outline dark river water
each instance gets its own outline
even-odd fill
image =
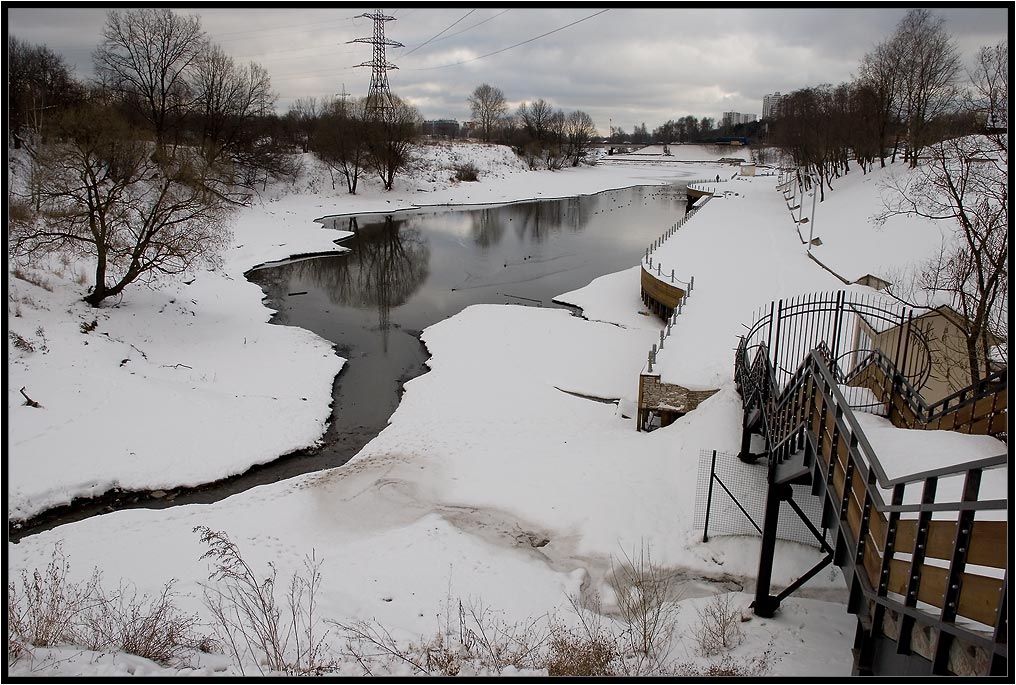
[[[264,289],[267,304],[277,311],[272,323],[304,327],[333,342],[346,363],[333,385],[333,418],[319,448],[302,451],[241,475],[199,488],[151,495],[130,493],[99,502],[81,503],[43,517],[16,532],[16,537],[113,509],[135,506],[157,507],[219,500],[254,486],[344,464],[384,428],[399,402],[404,382],[426,372],[427,351],[418,338],[423,329],[480,302],[552,307],[555,296],[587,285],[593,278],[637,265],[648,244],[686,213],[684,185],[634,187],[567,199],[532,201],[493,206],[431,209],[319,219],[325,227],[350,231],[354,234],[341,243],[350,253],[298,260],[253,269],[246,276]]]

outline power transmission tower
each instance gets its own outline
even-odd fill
[[[368,43],[373,45],[373,61],[361,63],[358,67],[368,66],[372,67],[372,73],[370,87],[367,99],[367,110],[371,115],[386,119],[394,105],[388,83],[387,70],[399,68],[396,65],[387,61],[385,53],[386,46],[395,47],[406,47],[399,42],[385,38],[385,22],[395,20],[395,17],[384,15],[379,8],[372,14],[361,14],[356,18],[367,18],[374,21],[373,37],[367,38],[357,38],[347,43]]]

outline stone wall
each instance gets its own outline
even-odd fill
[[[671,419],[695,409],[703,401],[716,393],[718,389],[696,391],[688,389],[676,384],[662,383],[658,375],[650,374],[641,374],[639,380],[638,409],[638,427],[641,428],[644,419],[649,410],[657,410],[671,415]]]

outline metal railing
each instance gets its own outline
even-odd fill
[[[987,649],[997,659],[1007,659],[1006,584],[1003,575],[1007,573],[1007,520],[975,520],[975,512],[1007,511],[1008,500],[979,498],[983,473],[1007,466],[1007,454],[977,459],[889,479],[880,458],[868,440],[840,386],[846,377],[837,366],[837,356],[821,339],[793,372],[785,374],[768,345],[782,342],[780,334],[763,340],[756,325],[740,341],[735,360],[735,379],[743,397],[746,415],[757,412],[755,424],[766,438],[771,490],[777,483],[781,463],[800,458],[811,475],[813,492],[824,499],[826,516],[824,522],[836,535],[835,563],[845,568],[851,590],[850,612],[869,612],[869,630],[881,631],[887,610],[900,617],[894,639],[908,649],[914,624],[930,625],[937,629],[932,661],[934,672],[945,672],[953,638]],[[988,379],[933,406],[954,407],[992,391],[1004,393],[1004,377]],[[898,381],[890,389],[899,394],[907,378],[882,351],[868,355],[865,365],[877,364]],[[937,492],[940,480],[962,479],[960,499],[946,502]],[[920,503],[904,503],[907,488],[920,489]],[[768,587],[759,589],[768,601]],[[881,491],[892,492],[887,502]]]

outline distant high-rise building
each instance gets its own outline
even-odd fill
[[[754,114],[750,114],[735,112],[722,112],[721,125],[726,126],[732,126],[752,122],[757,120],[757,116]]]
[[[778,109],[782,100],[787,96],[785,95],[781,95],[779,91],[764,96],[762,108],[762,119],[771,119],[778,113]]]

